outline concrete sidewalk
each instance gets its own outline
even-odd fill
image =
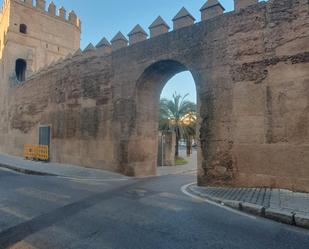
[[[268,218],[281,222],[306,228],[309,228],[309,194],[305,193],[299,193],[281,189],[259,188],[230,188],[208,187],[199,187],[195,184],[190,185],[186,190],[190,193],[198,196],[221,204],[236,209],[242,210],[242,211]]]
[[[175,174],[185,174],[183,173],[190,174],[197,174],[197,152],[195,149],[190,157],[187,157],[186,152],[186,150],[180,149],[180,156],[184,158],[184,159],[188,161],[188,163],[184,165],[172,166],[158,166],[157,171],[157,175],[159,176]]]
[[[70,178],[96,180],[103,180],[101,179],[110,180],[115,180],[113,179],[124,180],[129,179],[129,178],[120,174],[115,173],[103,170],[94,169],[77,166],[73,165],[54,163],[49,163],[26,160],[22,158],[3,154],[0,154],[0,167],[5,168],[19,172],[28,174],[37,175],[56,176]]]
[[[48,163],[36,161],[26,160],[20,157],[13,156],[4,154],[0,154],[0,168],[4,168],[27,174],[47,176],[58,176],[60,177],[95,180],[106,179],[112,179],[125,180],[130,178],[123,175],[104,170],[94,169],[80,166],[65,164],[56,163],[50,162]],[[168,167],[158,167],[158,171],[157,174],[158,176],[174,174],[189,173],[196,174],[196,153],[190,157],[186,157],[185,152],[182,151],[182,156],[188,160],[188,164],[180,166]]]

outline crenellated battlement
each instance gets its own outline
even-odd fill
[[[194,18],[184,6],[177,13],[173,19],[173,29],[171,30],[169,26],[161,16],[158,16],[148,28],[150,35],[138,24],[127,34],[128,38],[120,31],[112,38],[110,42],[104,36],[95,47],[91,42],[83,51],[79,49],[75,52],[50,63],[51,64],[46,65],[33,73],[27,78],[30,80],[39,77],[43,73],[63,66],[69,62],[76,59],[81,56],[86,56],[97,55],[102,56],[107,55],[122,48],[128,47],[133,45],[159,36],[164,34],[197,24],[195,17]],[[224,14],[224,8],[218,0],[207,0],[200,10],[201,14],[200,22],[208,22],[212,19],[220,16]],[[73,24],[80,28],[80,20],[72,10],[67,17],[66,11],[62,6],[58,10],[58,15],[56,15],[56,7],[54,3],[50,2],[47,9],[47,13],[50,15]],[[258,0],[234,0],[235,4],[235,11],[241,11],[246,8],[258,3]],[[36,0],[36,6],[33,5],[31,0],[13,0],[18,1],[28,5],[41,11],[45,11],[45,0]]]
[[[86,56],[96,55],[100,56],[108,55],[120,49],[132,46],[133,45],[159,36],[174,31],[197,24],[195,17],[189,13],[189,11],[183,6],[177,13],[173,19],[173,27],[172,31],[166,21],[159,15],[148,28],[150,35],[138,24],[127,34],[128,38],[120,31],[112,38],[110,42],[104,36],[95,47],[92,43],[87,45],[85,49],[83,50],[78,49],[76,52],[58,60],[40,69],[29,77],[30,80],[40,76],[43,73],[65,65],[69,62],[76,59],[81,56]],[[200,22],[208,22],[212,19],[223,15],[225,10],[221,3],[217,0],[207,0],[200,10],[201,15]],[[258,0],[234,0],[235,6],[234,12],[238,12],[257,3],[258,5]],[[48,10],[52,15],[55,11],[55,7],[52,1],[49,5]],[[75,12],[70,12],[69,21],[74,22],[76,17]],[[58,10],[62,19],[65,15],[65,10],[63,7]],[[44,0],[37,0],[40,1]]]
[[[37,9],[39,11],[43,12],[48,15],[57,19],[60,20],[64,21],[73,25],[80,29],[81,29],[81,21],[78,16],[77,16],[73,10],[71,11],[67,14],[67,12],[65,8],[61,6],[57,9],[56,5],[55,5],[52,0],[47,6],[45,0],[34,0],[36,1],[30,0],[5,0],[4,5],[4,6],[8,4],[8,2],[13,1],[17,2],[24,5],[26,7]]]
[[[6,82],[10,86],[18,85],[43,67],[49,65],[53,62],[65,57],[71,53],[74,53],[80,46],[81,22],[79,18],[74,11],[67,12],[64,7],[57,8],[52,1],[47,4],[47,0],[4,0],[0,15],[0,63],[2,68],[0,75],[2,82]]]
[[[138,23],[128,35],[130,41],[119,31],[111,41],[111,49],[104,49],[109,53],[131,45],[147,40],[148,34]],[[209,20],[223,15],[225,10],[221,3],[217,0],[207,0],[205,4],[200,8],[201,16],[201,22],[209,21]],[[172,20],[173,22],[173,31],[190,26],[196,24],[196,19],[189,12],[185,7],[182,7]],[[164,34],[170,32],[170,27],[160,15],[154,21],[149,27],[150,39]],[[241,11],[252,5],[258,4],[258,0],[234,0],[235,12]],[[97,49],[100,49],[101,40],[96,46]],[[108,41],[104,37],[103,40]]]

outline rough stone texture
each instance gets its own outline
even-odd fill
[[[259,3],[258,2],[258,0],[234,0],[234,4],[235,10],[239,10],[247,7],[251,5]]]
[[[190,26],[194,24],[195,18],[183,7],[177,14],[173,19],[173,29],[176,30],[185,27]]]
[[[257,215],[263,215],[261,216],[265,215],[265,208],[262,206],[250,203],[247,203],[245,202],[240,204],[241,208],[241,210],[245,211],[245,212]]]
[[[18,155],[22,155],[23,143],[36,143],[39,124],[50,124],[52,128],[51,157],[53,161],[64,162],[117,171],[129,175],[152,175],[156,172],[158,143],[157,138],[158,105],[160,93],[166,82],[177,73],[188,70],[193,74],[197,88],[199,111],[199,126],[198,177],[199,184],[263,187],[267,186],[309,191],[309,65],[309,34],[308,1],[273,0],[267,3],[259,3],[241,11],[228,13],[203,22],[152,38],[103,56],[94,51],[69,59],[42,72],[24,84],[10,90],[8,107],[1,113],[0,130],[1,151]]]
[[[223,14],[224,8],[220,3],[219,1],[215,0],[209,0],[211,1],[207,1],[204,6],[200,9],[201,13],[201,20],[203,21],[214,18],[215,17]]]
[[[33,128],[34,121],[39,113],[47,106],[46,104],[45,96],[40,96],[39,87],[34,87],[38,90],[31,89],[32,93],[31,99],[23,99],[26,103],[19,108],[18,112],[25,111],[25,116],[19,120],[16,120],[18,113],[9,113],[10,105],[14,103],[13,98],[15,86],[22,83],[17,80],[15,69],[15,64],[17,59],[21,59],[25,60],[27,64],[26,73],[26,79],[35,72],[41,70],[41,75],[44,71],[43,68],[55,61],[65,57],[70,53],[72,53],[80,47],[80,25],[78,17],[75,24],[71,23],[67,20],[61,19],[53,13],[43,11],[43,7],[44,1],[42,0],[38,6],[33,6],[32,1],[8,0],[3,2],[3,6],[0,15],[0,150],[15,153],[14,151],[21,151],[24,141],[17,136],[23,136],[23,132],[28,132],[31,126]],[[26,33],[20,33],[20,27],[21,23],[27,26]],[[37,138],[34,133],[33,138],[30,142],[37,143]]]
[[[136,25],[132,31],[128,34],[129,38],[129,44],[131,45],[136,43],[139,42],[146,40],[148,35],[143,29],[140,25]]]
[[[165,131],[163,132],[159,132],[158,155],[158,166],[175,166],[175,150],[176,140],[176,136],[175,132]],[[163,144],[163,149],[162,147]]]
[[[292,225],[293,223],[293,216],[294,216],[291,212],[279,209],[274,209],[270,208],[265,210],[265,217],[278,221],[284,223]]]
[[[127,46],[128,45],[128,41],[126,37],[120,32],[118,32],[115,37],[111,40],[112,50],[114,51]]]
[[[226,206],[229,207],[236,209],[240,209],[240,202],[238,201],[225,200],[221,202]]]
[[[167,33],[170,28],[164,20],[163,20],[160,15],[149,27],[150,35],[151,38],[161,35],[165,33]]]
[[[300,226],[305,228],[309,228],[309,216],[308,214],[296,213],[295,216],[295,222],[297,226]]]

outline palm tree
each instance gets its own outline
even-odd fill
[[[176,135],[175,156],[179,156],[179,139],[183,138],[187,139],[195,135],[196,108],[196,104],[192,102],[186,100],[188,93],[183,97],[175,92],[173,95],[172,101],[164,98],[160,100],[160,111],[159,130],[165,130],[174,131]]]
[[[184,123],[186,132],[185,133],[183,138],[186,140],[186,148],[187,156],[190,156],[192,153],[192,140],[195,139],[196,135],[196,114],[195,112],[191,112],[184,116],[183,123]]]

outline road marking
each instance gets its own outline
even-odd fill
[[[39,248],[32,246],[34,245],[29,244],[29,242],[24,241],[20,241],[22,242],[19,242],[11,247],[9,248],[12,249],[37,249]]]
[[[109,185],[108,182],[101,182],[91,181],[87,181],[87,182],[83,180],[74,179],[74,180],[71,179],[68,181],[81,184],[85,185],[94,186],[107,186]]]
[[[4,171],[9,172],[13,174],[22,174],[20,173],[15,171],[7,168],[1,167],[0,166],[0,171]]]
[[[257,217],[242,212],[234,209],[212,201],[206,199],[198,196],[196,196],[190,193],[186,190],[190,185],[196,184],[196,182],[192,182],[194,183],[187,184],[181,187],[181,189],[182,193],[193,198],[202,202],[205,202],[212,205],[216,206],[234,213],[248,218],[255,219],[256,221]]]
[[[167,192],[162,192],[157,195],[163,198],[165,198],[172,199],[178,201],[184,201],[188,202],[201,203],[199,200],[192,199],[192,200],[187,198],[187,197],[181,194],[175,194]]]
[[[149,198],[146,198],[138,200],[145,205],[160,208],[165,209],[170,211],[177,212],[185,210],[182,206],[175,205],[173,204],[158,200],[156,200]]]
[[[129,179],[126,178],[114,178],[106,179],[90,178],[81,178],[69,177],[61,176],[57,176],[57,178],[69,180],[76,181],[87,181],[102,182],[119,181],[124,181]]]
[[[70,196],[66,195],[58,194],[46,191],[44,191],[32,188],[20,188],[15,191],[18,192],[24,195],[39,199],[40,199],[53,202],[64,201],[66,201],[71,198]]]
[[[172,175],[195,175],[197,174],[197,170],[196,169],[192,170],[180,170],[173,172],[164,172],[164,170],[159,171],[161,170],[159,168],[157,175],[155,177],[165,176]]]
[[[0,211],[1,211],[8,214],[24,220],[28,220],[32,218],[33,217],[30,217],[24,214],[20,213],[20,211],[16,210],[14,207],[0,206]]]

